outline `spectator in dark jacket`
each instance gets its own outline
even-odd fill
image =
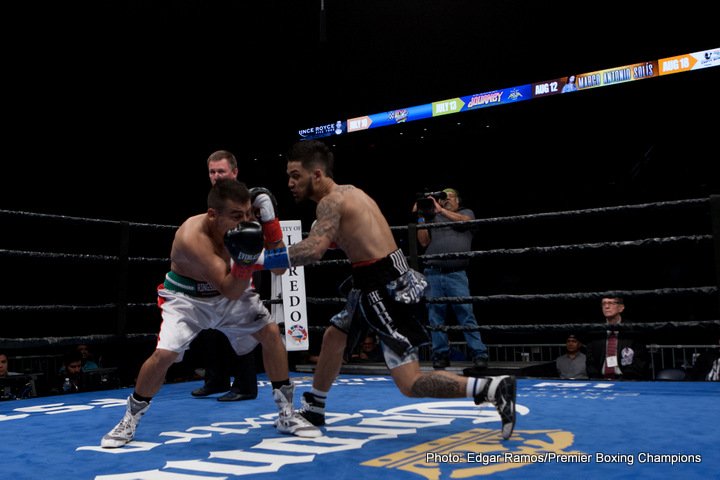
[[[595,336],[587,345],[587,372],[590,378],[643,380],[648,378],[648,365],[646,349],[644,343],[634,334],[618,328],[621,324],[626,326],[628,322],[623,323],[622,314],[625,308],[623,299],[619,297],[608,297],[601,300],[602,311],[607,329],[604,333]]]
[[[690,380],[703,381],[720,381],[720,348],[714,348],[703,353],[698,357],[693,366],[688,372],[688,376]],[[718,342],[720,345],[720,338]]]

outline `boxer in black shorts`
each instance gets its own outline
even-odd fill
[[[429,337],[421,320],[423,312],[418,300],[427,284],[421,274],[408,268],[404,255],[399,250],[384,259],[374,262],[353,265],[353,276],[347,281],[354,285],[358,285],[362,288],[352,288],[347,294],[347,303],[341,311],[330,319],[331,325],[343,332],[347,337],[344,354],[344,360],[349,361],[360,340],[371,330],[380,340],[386,364],[391,369],[404,364],[419,360],[418,348],[429,343]],[[397,291],[396,279],[404,276],[404,284],[411,284],[414,291],[411,302],[395,301],[392,292],[388,293],[388,284],[391,290]],[[382,279],[392,278],[383,285]],[[402,266],[399,270],[395,263]],[[391,257],[395,257],[395,262],[391,261]]]
[[[316,202],[316,220],[307,238],[291,246],[265,251],[256,261],[267,269],[279,269],[310,264],[321,260],[327,249],[333,244],[344,251],[353,266],[353,279],[363,317],[369,327],[379,335],[394,382],[403,394],[410,397],[459,398],[473,398],[476,404],[491,402],[496,406],[502,423],[502,438],[507,439],[511,436],[515,423],[516,382],[513,376],[463,377],[444,371],[421,372],[416,347],[428,340],[426,332],[419,326],[413,313],[420,301],[426,284],[423,275],[408,268],[404,256],[398,247],[388,224],[375,201],[361,190],[351,185],[338,185],[333,179],[334,155],[324,143],[316,140],[304,140],[293,145],[288,155],[287,171],[289,188],[296,201],[311,200]],[[336,326],[336,321],[325,331],[311,392],[305,392],[300,414],[315,425],[323,425],[326,398],[333,381],[339,373],[349,334]],[[355,314],[345,309],[340,314],[348,317],[352,327]],[[258,265],[245,265],[241,268],[255,269]]]

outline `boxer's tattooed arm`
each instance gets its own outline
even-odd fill
[[[321,259],[314,253],[319,249],[319,238],[308,236],[307,238],[299,243],[295,244],[288,248],[288,252],[291,266],[307,265],[315,262]]]
[[[341,219],[340,208],[340,197],[335,195],[329,195],[320,201],[316,210],[317,220],[306,239],[290,247],[288,251],[291,265],[306,265],[320,260],[325,252],[328,246],[336,237]]]
[[[464,387],[452,378],[441,374],[424,374],[416,380],[411,389],[412,395],[416,397],[451,398],[458,398],[464,396]]]

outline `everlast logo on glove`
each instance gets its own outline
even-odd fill
[[[236,263],[246,264],[249,265],[255,263],[258,257],[257,255],[252,255],[239,252],[238,254],[234,256],[234,259]]]
[[[255,263],[259,257],[263,249],[263,234],[261,226],[258,222],[240,222],[238,226],[225,233],[224,240],[225,246],[233,259],[236,263],[249,265]]]

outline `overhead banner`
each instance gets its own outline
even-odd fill
[[[660,68],[660,75],[665,75],[683,72],[716,66],[720,66],[720,48],[702,51],[689,54],[665,58],[659,60]]]
[[[309,349],[309,342],[304,274],[304,266],[291,267],[282,275],[272,275],[272,299],[282,299],[282,304],[271,304],[271,311],[276,322],[284,328],[286,351],[303,351]],[[285,243],[288,247],[302,240],[302,229],[300,220],[280,221]]]
[[[297,131],[300,139],[317,138],[333,135],[338,135],[459,113],[563,93],[575,92],[688,71],[720,66],[720,48],[714,48],[678,56],[658,59],[585,73],[579,73],[544,81],[447,99],[374,114],[369,114]]]

